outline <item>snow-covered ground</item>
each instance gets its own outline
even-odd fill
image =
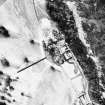
[[[70,64],[66,63],[61,67],[57,67],[61,69],[59,70],[47,60],[45,60],[29,68],[22,72],[18,73],[16,72],[19,70],[24,67],[29,65],[42,58],[45,57],[41,44],[41,40],[43,39],[44,34],[44,30],[49,28],[50,27],[50,23],[48,24],[46,17],[42,18],[43,19],[39,22],[35,21],[35,14],[33,13],[32,2],[29,2],[29,0],[17,1],[19,0],[8,0],[5,4],[0,7],[0,24],[5,26],[9,31],[10,35],[11,35],[10,38],[5,38],[1,37],[0,40],[0,61],[2,58],[6,58],[10,64],[10,66],[8,67],[4,67],[0,62],[0,70],[14,78],[19,77],[18,81],[12,82],[10,85],[14,87],[14,91],[9,91],[12,96],[7,98],[11,100],[11,103],[5,102],[9,104],[6,105],[38,105],[42,104],[51,105],[72,105],[73,101],[76,97],[76,95],[74,87],[79,88],[76,90],[79,90],[81,83],[81,77],[71,82],[71,78],[76,77],[74,76],[79,74],[80,73],[75,74],[74,72],[75,68],[73,64]],[[29,61],[28,63],[23,61],[25,57],[27,57]],[[51,65],[55,67],[56,71],[51,70]],[[31,44],[30,41],[32,39],[36,42],[33,44]],[[73,88],[72,86],[73,82],[75,84]],[[26,7],[26,2],[30,4],[27,4],[27,10]],[[14,99],[17,102],[13,102]],[[80,81],[80,83],[78,82],[76,81]],[[7,97],[5,94],[3,95]],[[29,12],[30,9],[30,14]]]

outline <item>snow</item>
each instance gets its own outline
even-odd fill
[[[9,75],[13,78],[19,77],[20,78],[16,81],[11,83],[11,86],[13,86],[15,90],[11,92],[12,91],[8,91],[10,92],[12,96],[11,100],[15,99],[16,101],[15,103],[13,102],[7,105],[38,105],[42,104],[53,105],[71,105],[73,98],[75,97],[75,93],[72,87],[71,82],[71,78],[75,76],[74,71],[75,68],[73,64],[65,64],[61,67],[58,67],[58,66],[51,63],[48,59],[38,64],[31,67],[24,71],[23,72],[17,73],[17,71],[34,62],[45,57],[44,51],[43,51],[42,47],[41,42],[43,39],[43,34],[44,34],[43,30],[46,30],[51,28],[51,24],[49,20],[47,18],[43,18],[39,23],[39,25],[33,26],[32,22],[32,19],[30,23],[27,18],[21,17],[24,15],[17,16],[17,14],[13,13],[11,13],[12,11],[7,10],[8,2],[13,6],[13,4],[9,0],[6,4],[0,8],[0,14],[2,14],[0,17],[2,18],[0,22],[2,24],[8,29],[11,36],[11,37],[7,39],[3,38],[0,39],[0,60],[3,56],[4,57],[9,61],[10,65],[10,67],[3,67],[0,62],[0,69],[5,73]],[[31,38],[32,39],[36,41],[35,45],[31,45],[29,42]],[[30,60],[28,64],[24,62],[24,57],[26,57]],[[55,72],[52,71],[50,67],[51,65],[56,68]],[[30,12],[29,18],[30,16],[34,16],[32,12]],[[21,96],[21,92],[22,92],[26,95],[25,96]],[[26,7],[31,10],[32,8]],[[28,12],[24,13],[26,15],[27,13]],[[32,25],[32,26],[29,27],[29,25]],[[22,13],[20,12],[20,14],[24,14]],[[76,88],[78,85],[77,83]],[[28,13],[29,15],[29,10]],[[34,29],[36,30],[31,30]]]

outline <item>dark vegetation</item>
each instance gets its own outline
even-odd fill
[[[1,64],[5,67],[9,67],[10,65],[9,61],[5,58],[1,59]]]
[[[29,59],[26,57],[25,56],[24,61],[25,63],[29,63]]]
[[[98,82],[100,81],[98,79],[94,79],[96,80],[89,81],[89,88],[88,92],[91,99],[92,100],[96,103],[98,103],[100,105],[104,105],[105,101],[105,98],[102,98],[102,92],[104,92],[105,91],[101,85],[100,86]]]
[[[71,43],[70,41],[69,45],[73,52],[76,57],[77,55],[78,60],[80,56],[80,60],[81,58],[81,56],[83,60],[85,56],[86,58],[87,53],[87,49],[86,48],[83,44],[81,40],[77,37],[73,38],[72,37]]]
[[[31,38],[30,42],[33,46],[35,43],[36,42],[32,39]]]
[[[64,34],[65,34],[65,37],[68,37],[65,39],[68,39],[69,36],[70,38],[69,39],[73,38],[72,37],[76,36],[77,30],[74,17],[73,16],[73,12],[68,9],[67,5],[66,5],[62,2],[59,3],[59,2],[55,0],[54,2],[49,1],[48,0],[47,5],[46,9],[47,8],[46,10],[49,15],[51,19],[52,20],[56,23],[58,24],[56,24],[58,29]]]
[[[6,103],[2,102],[0,102],[0,105],[8,105]]]
[[[75,20],[73,16],[73,12],[68,9],[68,8],[64,3],[63,5],[62,1],[58,7],[58,3],[57,5],[56,2],[52,2],[48,1],[47,6],[47,11],[52,20],[57,23],[57,27],[59,30],[60,31],[65,35],[65,41],[69,44],[70,48],[76,57],[81,66],[86,70],[85,73],[89,78],[89,74],[91,73],[92,74],[96,73],[95,72],[95,65],[91,58],[88,58],[87,55],[87,50],[85,46],[84,46],[82,42],[78,37],[77,26],[76,28]],[[88,28],[86,27],[90,28],[88,29],[89,31],[93,29],[88,26],[85,27]],[[90,72],[94,71],[93,73]],[[94,26],[93,24],[92,28]],[[90,71],[88,70],[89,68],[90,70]],[[93,77],[94,79],[94,76]]]
[[[89,57],[87,57],[87,53],[88,53],[86,48],[83,44],[81,40],[78,38],[78,34],[77,29],[75,23],[75,19],[74,19],[72,11],[70,11],[66,5],[61,2],[59,3],[55,0],[54,2],[48,1],[47,4],[46,9],[47,7],[47,12],[51,19],[52,20],[57,24],[57,28],[65,35],[65,39],[66,43],[68,43],[70,48],[74,54],[77,59],[78,62],[83,69],[84,74],[86,77],[89,83],[89,94],[92,100],[100,105],[104,105],[105,103],[105,98],[102,98],[102,92],[105,92],[105,91],[101,85],[99,83],[100,78],[102,82],[105,87],[105,66],[103,68],[102,72],[103,74],[101,78],[99,77],[98,76],[98,70],[97,70],[95,62]],[[99,7],[97,3],[98,3],[97,0],[86,0],[85,2],[88,7],[87,9],[85,5],[86,4],[80,4],[82,3],[78,2],[78,9],[80,17],[86,18],[87,21],[83,21],[82,24],[83,30],[87,33],[87,37],[86,41],[89,43],[94,54],[99,57],[101,54],[102,58],[105,53],[105,27],[104,29],[105,22],[100,22],[105,20],[104,18],[105,18],[104,14],[105,12],[104,5],[104,1],[100,1],[102,5],[102,9],[101,11],[101,6]],[[104,62],[103,65],[105,64],[105,59],[103,58],[99,59]],[[93,22],[89,22],[89,20],[94,20]],[[96,2],[97,6],[95,7],[94,5]],[[104,25],[102,24],[104,23]]]
[[[54,63],[57,63],[55,64],[60,65],[64,63],[64,57],[61,55],[59,50],[57,46],[57,41],[53,41],[52,39],[49,39],[48,44],[46,48],[47,53],[48,52],[52,59]],[[61,39],[61,38],[60,37],[60,39]]]
[[[86,38],[87,42],[91,45],[91,48],[93,52],[96,56],[100,57],[100,54],[102,57],[105,53],[105,0],[85,0],[84,4],[82,3],[78,3],[78,9],[80,17],[82,17],[86,19],[86,21],[82,21],[82,25],[83,29],[87,34],[87,40]],[[86,5],[89,7],[84,6]],[[96,6],[93,5],[96,4]],[[91,19],[91,23],[90,21]],[[105,60],[104,58],[103,60]],[[91,9],[92,8],[94,9]]]
[[[8,31],[4,26],[0,26],[0,32],[1,36],[2,36],[6,38],[10,37],[10,35]]]
[[[88,73],[88,77],[89,77],[93,77],[90,79],[88,78],[89,82],[89,94],[92,100],[99,104],[100,105],[104,105],[105,103],[105,98],[103,97],[102,96],[102,92],[105,92],[104,87],[105,89],[105,55],[104,57],[105,53],[105,22],[104,24],[105,20],[105,0],[96,0],[98,1],[93,2],[97,4],[95,8],[93,5],[93,8],[95,9],[91,10],[90,6],[91,8],[93,4],[87,2],[88,6],[88,8],[87,8],[83,5],[81,4],[79,8],[77,9],[80,10],[80,16],[86,19],[88,21],[83,21],[82,24],[83,29],[87,34],[87,41],[90,45],[93,52],[98,58],[99,56],[101,67],[102,65],[102,70],[100,71],[101,73],[101,77],[98,77],[98,73],[96,68],[90,68],[92,67],[96,67],[91,65],[93,65],[93,63],[89,64],[88,63],[92,61],[90,61],[87,63],[85,62],[87,66],[88,65],[89,68],[88,68],[86,73],[84,71],[84,74],[86,74]],[[99,84],[99,79],[102,83],[103,87]],[[90,22],[89,22],[90,20],[94,20]],[[83,62],[82,64],[84,64]]]

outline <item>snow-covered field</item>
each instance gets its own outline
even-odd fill
[[[43,51],[41,42],[45,33],[44,32],[50,28],[50,23],[47,22],[46,18],[47,16],[43,13],[41,18],[43,19],[38,22],[36,19],[34,11],[32,6],[32,2],[29,0],[7,0],[0,8],[0,25],[3,25],[9,30],[10,38],[3,38],[1,34],[0,39],[0,60],[4,59],[4,58],[9,62],[9,66],[7,67],[3,66],[1,62],[0,63],[0,71],[2,71],[9,76],[14,79],[18,78],[18,80],[16,81],[11,82],[11,86],[13,86],[14,90],[10,92],[9,88],[8,91],[11,95],[11,97],[5,94],[7,93],[0,93],[1,94],[0,98],[3,94],[7,99],[7,100],[2,101],[8,104],[6,105],[39,105],[43,104],[50,105],[72,105],[73,101],[76,97],[76,93],[74,91],[76,86],[78,92],[80,87],[79,81],[77,84],[78,79],[81,83],[81,76],[73,82],[73,83],[77,83],[74,85],[75,87],[72,87],[72,84],[71,78],[76,77],[74,76],[79,74],[80,73],[75,74],[74,72],[75,68],[73,64],[66,64],[66,62],[62,67],[58,67],[59,69],[48,60],[48,59],[41,62],[23,71],[24,72],[17,73],[17,71],[27,66],[44,57],[45,57],[44,51]],[[51,66],[54,66],[56,70],[54,72],[51,68]],[[30,40],[34,40],[34,44],[30,43]],[[24,60],[27,58],[28,62]],[[6,101],[8,100],[12,101],[10,102]],[[0,99],[2,102],[1,98]]]

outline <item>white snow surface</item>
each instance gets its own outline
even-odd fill
[[[30,24],[31,26],[31,22],[27,22],[28,20],[21,16],[17,18],[15,14],[10,11],[12,10],[8,11],[7,9],[13,9],[15,12],[14,8],[10,8],[12,4],[9,0],[7,1],[5,5],[0,7],[0,18],[1,16],[0,24],[4,25],[9,31],[11,38],[1,38],[0,41],[0,58],[1,60],[4,56],[9,62],[11,67],[3,67],[1,63],[0,64],[0,70],[9,75],[13,78],[19,77],[19,80],[11,83],[11,86],[13,86],[15,90],[11,92],[9,91],[12,96],[12,98],[8,97],[11,101],[14,99],[17,101],[6,104],[9,105],[38,105],[42,104],[51,105],[72,105],[75,99],[76,95],[74,87],[72,87],[72,83],[71,78],[75,77],[74,70],[75,68],[73,64],[65,64],[61,66],[63,67],[57,67],[47,60],[44,61],[27,69],[23,72],[17,73],[17,71],[26,66],[44,57],[45,57],[45,55],[41,45],[41,41],[43,40],[44,31],[49,29],[51,23],[48,23],[48,26],[47,24],[48,20],[45,18],[40,21],[39,25],[34,26],[31,30],[29,26]],[[80,86],[82,84],[76,81],[81,81],[81,77],[72,82],[75,84],[76,82],[76,87]],[[28,64],[23,62],[24,57],[28,58],[30,62]],[[30,39],[33,39],[35,42],[34,46],[33,44],[32,46],[29,42]],[[55,67],[57,71],[53,72],[50,67],[51,65]],[[25,96],[21,96],[21,92],[24,92]],[[17,15],[18,13],[20,11],[17,11]],[[32,32],[32,29],[36,29],[34,30]],[[20,14],[22,14],[21,11]]]

